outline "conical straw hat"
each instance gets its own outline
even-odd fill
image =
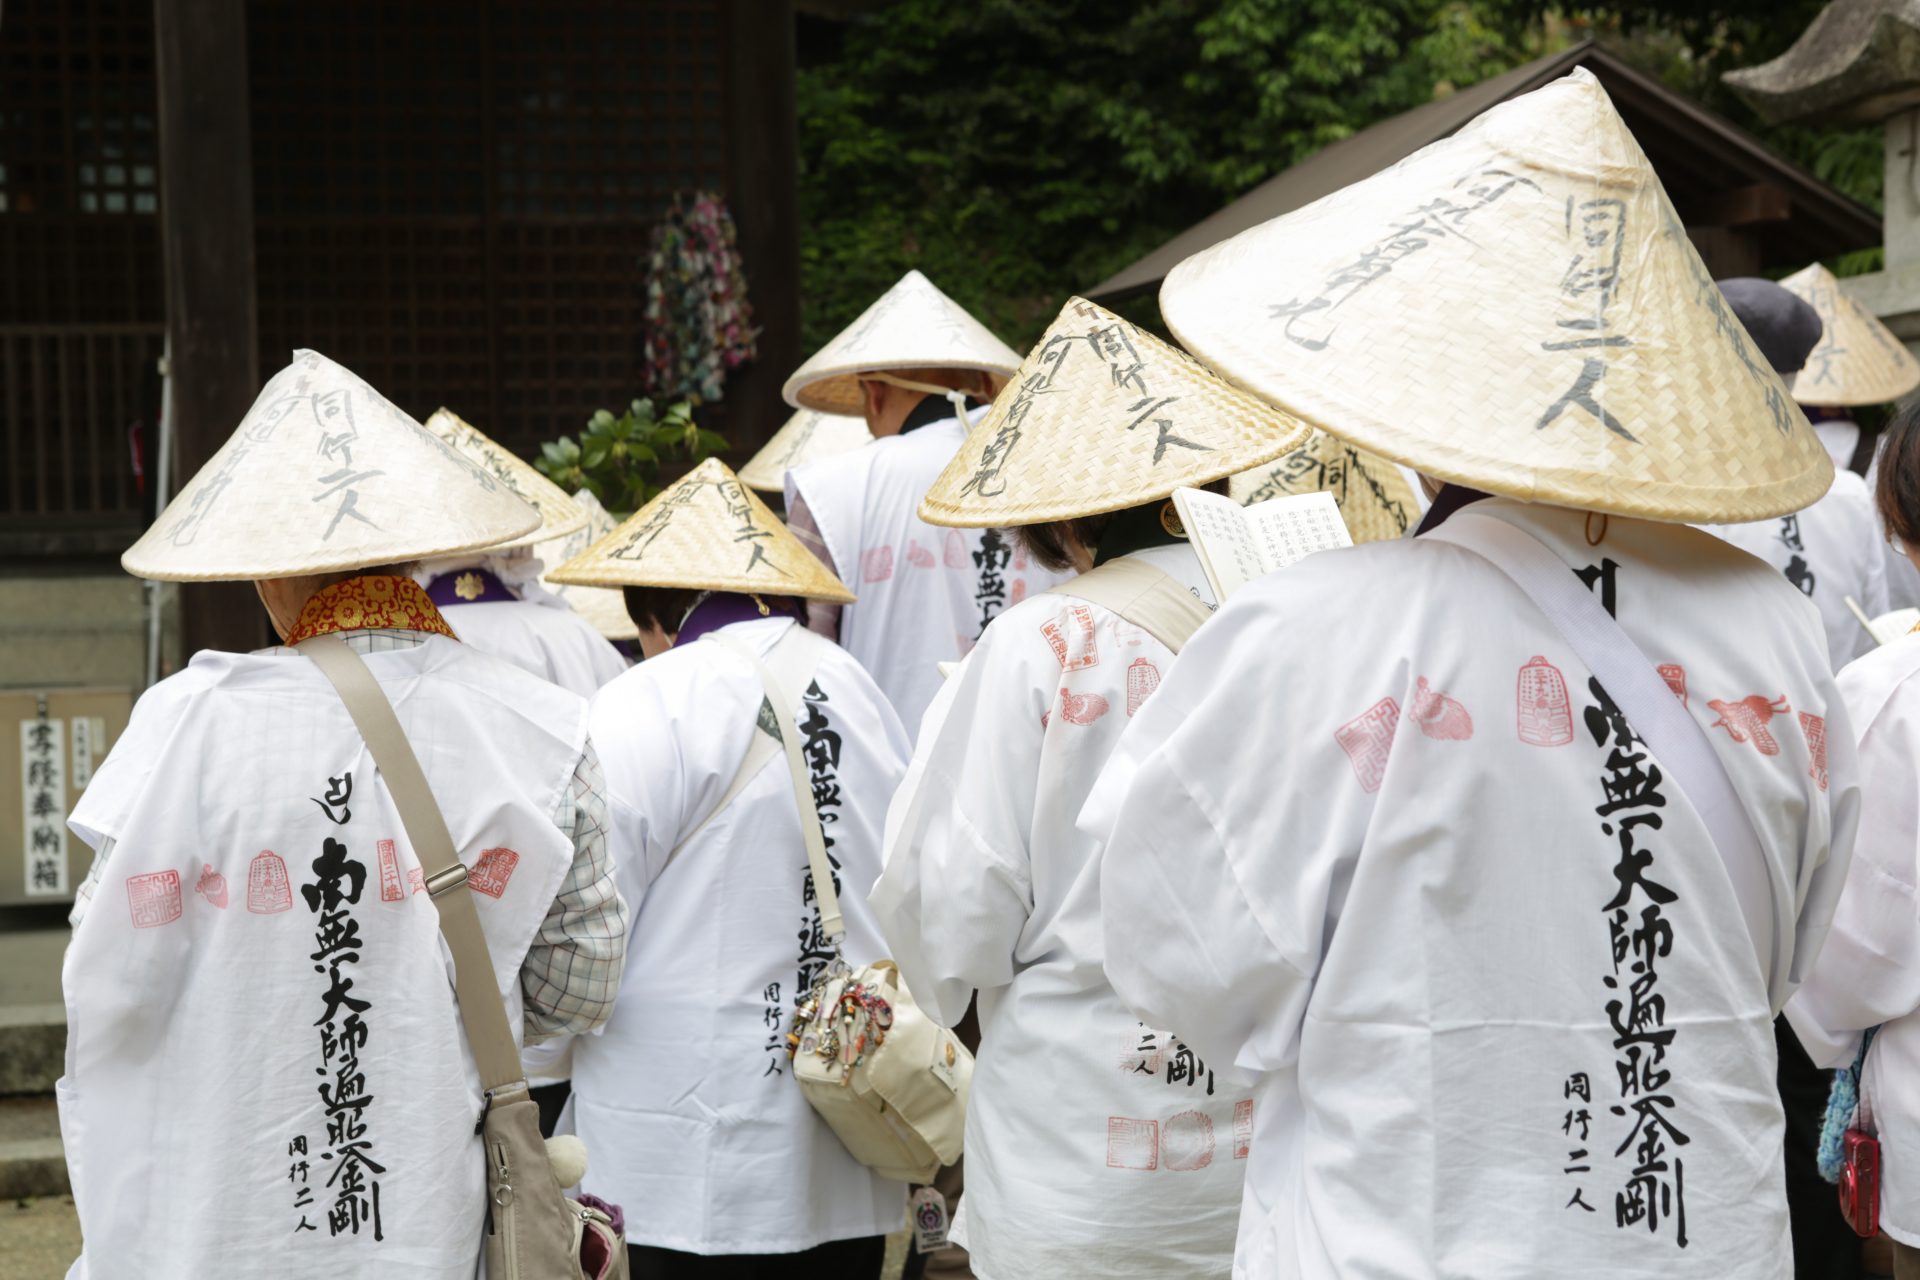
[[[1114,511],[1170,495],[1177,486],[1199,486],[1272,459],[1304,442],[1309,429],[1302,423],[1225,382],[1192,358],[1092,302],[1072,297],[1022,364],[1007,392],[1000,395],[932,485],[920,508],[921,518],[935,524],[969,527],[1007,527]]]
[[[710,457],[585,551],[547,574],[555,583],[615,588],[630,586],[670,587],[801,597],[848,604],[856,598],[725,465]]]
[[[604,588],[562,585],[552,582],[550,574],[542,576],[541,583],[564,601],[606,639],[613,641],[637,639],[638,629],[626,611],[624,599],[619,591]],[[540,541],[533,546],[532,553],[550,570],[566,562],[614,530],[616,523],[591,492],[584,490],[570,498],[584,513],[585,521],[580,527],[559,537]]]
[[[540,514],[494,477],[447,446],[347,369],[314,351],[300,350],[291,364],[269,380],[239,428],[187,484],[120,561],[129,574],[156,580],[255,580],[337,572],[494,546],[540,527]]]
[[[1180,342],[1221,375],[1348,441],[1435,477],[1518,498],[1668,521],[1740,522],[1796,511],[1824,494],[1832,467],[1813,430],[1731,312],[1691,244],[1649,164],[1597,81],[1585,69],[1491,109],[1464,129],[1369,178],[1189,258],[1166,278],[1161,311]]]
[[[1920,363],[1891,331],[1855,299],[1845,293],[1829,270],[1816,263],[1780,281],[1781,285],[1814,307],[1824,324],[1824,335],[1797,376],[1792,391],[1799,403],[1811,405],[1853,406],[1893,402],[1920,385]]]
[[[783,491],[786,472],[809,462],[851,451],[871,442],[873,438],[862,418],[802,409],[795,412],[767,443],[738,473],[741,480],[751,487],[765,491]]]
[[[1020,357],[917,270],[912,270],[799,368],[786,382],[783,393],[789,405],[842,415],[862,415],[865,407],[857,376],[865,373],[919,369],[971,369],[990,374],[996,388],[1012,374]]]
[[[1423,508],[1403,473],[1392,463],[1316,429],[1307,442],[1282,458],[1232,477],[1229,495],[1244,506],[1279,497],[1326,491],[1334,496],[1354,543],[1398,539],[1419,522]]]
[[[508,550],[563,535],[586,526],[586,514],[570,496],[535,468],[444,407],[426,419],[426,428],[474,463],[489,471],[512,492],[537,509],[542,517],[542,525],[532,533],[513,540],[495,549]]]

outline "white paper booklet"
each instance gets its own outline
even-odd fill
[[[1844,598],[1847,605],[1878,645],[1886,645],[1906,635],[1920,625],[1920,609],[1910,608],[1895,610],[1870,620],[1856,601],[1849,596]]]
[[[1218,600],[1223,603],[1244,584],[1293,563],[1315,551],[1353,545],[1332,493],[1320,492],[1273,498],[1244,508],[1227,497],[1192,488],[1178,488],[1173,494],[1174,503]]]

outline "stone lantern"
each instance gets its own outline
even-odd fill
[[[1885,172],[1884,271],[1843,280],[1842,287],[1893,330],[1912,349],[1920,349],[1920,0],[1832,0],[1788,51],[1768,63],[1728,73],[1724,80],[1768,122],[1853,125],[1883,123]]]

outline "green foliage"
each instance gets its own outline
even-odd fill
[[[617,417],[606,409],[595,411],[577,442],[568,435],[542,445],[535,467],[569,493],[588,490],[618,519],[637,509],[661,490],[658,481],[663,464],[682,462],[695,465],[706,458],[727,451],[728,443],[721,434],[697,426],[690,402],[675,403],[658,416],[652,399],[635,399],[626,412]]]
[[[1804,30],[1823,0],[1650,0],[1568,7],[1528,0],[975,0],[894,0],[843,25],[834,55],[801,68],[797,85],[801,149],[803,350],[814,351],[911,267],[917,267],[1019,350],[1035,339],[1071,291],[1087,289],[1280,170],[1366,126],[1596,33],[1638,65],[1730,118],[1858,200],[1879,207],[1878,130],[1766,129],[1720,80],[1722,72],[1775,57]],[[1132,319],[1157,319],[1151,298],[1125,308]]]
[[[1258,182],[1360,128],[1536,54],[1526,36],[1482,22],[1471,4],[1436,0],[1079,0],[898,0],[846,25],[838,58],[800,71],[798,90],[801,137],[805,348],[821,344],[914,265],[1017,347],[1035,338],[1071,290],[1086,289]]]

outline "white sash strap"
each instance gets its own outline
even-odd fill
[[[792,715],[789,698],[779,678],[752,648],[737,637],[716,634],[712,638],[750,662],[760,677],[766,697],[762,710],[770,709],[789,765],[801,829],[804,837],[824,934],[838,952],[845,933],[822,828],[813,798],[811,780],[801,755],[799,734]]]
[[[1173,577],[1141,559],[1116,558],[1051,589],[1051,593],[1072,597],[1098,604],[1146,631],[1175,654],[1211,614],[1207,607]]]
[[[1793,920],[1782,922],[1760,840],[1725,766],[1700,722],[1686,709],[1641,650],[1562,559],[1529,533],[1494,516],[1461,510],[1423,538],[1446,542],[1477,554],[1509,577],[1539,608],[1598,681],[1701,818],[1726,869],[1757,956],[1765,965],[1771,1007],[1777,1014],[1801,977],[1792,971]]]

